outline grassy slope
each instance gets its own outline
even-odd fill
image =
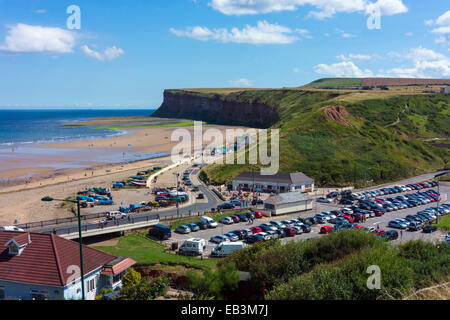
[[[406,177],[443,167],[444,161],[449,159],[448,149],[439,149],[419,139],[449,135],[448,122],[450,122],[449,109],[450,97],[446,95],[394,95],[382,92],[377,95],[371,94],[369,100],[357,98],[358,93],[349,93],[325,91],[279,90],[262,90],[228,94],[227,99],[252,102],[258,100],[273,107],[278,105],[282,120],[273,127],[281,128],[280,147],[280,167],[283,172],[302,171],[313,177],[322,185],[342,185],[362,182],[364,175],[378,183]],[[218,182],[230,182],[233,177],[250,168],[250,166],[225,165],[221,166],[214,165],[205,169],[212,180]],[[321,108],[337,104],[344,105],[351,116],[347,120],[354,126],[352,128],[327,120]],[[396,126],[385,127],[395,122],[399,117],[401,121]]]
[[[115,246],[109,246],[105,247],[97,246],[94,248],[119,256],[124,256],[132,258],[139,264],[182,264],[195,267],[204,268],[210,268],[216,266],[217,261],[213,259],[206,259],[202,260],[198,258],[183,256],[165,252],[166,248],[162,245],[154,241],[149,239],[143,234],[132,234],[119,238],[119,244]]]

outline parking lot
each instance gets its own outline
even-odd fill
[[[270,218],[256,219],[252,226],[245,222],[237,223],[230,225],[224,225],[220,223],[218,227],[214,229],[202,230],[188,234],[180,234],[173,232],[171,240],[166,240],[167,245],[177,241],[180,245],[186,240],[192,238],[201,238],[206,240],[207,247],[204,255],[209,255],[210,251],[218,245],[213,243],[208,240],[213,236],[220,235],[236,230],[246,229],[253,226],[257,226],[265,222],[274,221],[280,221],[290,219],[313,217],[316,213],[326,211],[338,210],[347,206],[339,205],[317,203],[315,210]],[[430,203],[425,205],[390,212],[386,212],[383,216],[370,218],[366,222],[356,223],[365,227],[379,227],[386,231],[394,229],[388,227],[389,221],[400,218],[404,218],[408,215],[413,215],[420,211],[430,207],[436,207],[438,203]],[[446,233],[439,231],[430,234],[426,234],[420,231],[413,232],[406,230],[397,230],[400,235],[398,239],[393,241],[393,243],[399,243],[411,240],[423,239],[429,241],[444,241]],[[333,225],[328,223],[326,224],[318,224],[311,226],[311,233],[305,233],[289,238],[282,238],[281,242],[295,241],[324,236],[320,234],[320,228],[325,225]],[[441,199],[440,204],[449,203],[450,186],[443,184],[440,187]],[[379,196],[379,198],[383,198],[418,192],[416,191],[409,191],[391,195]],[[425,189],[428,190],[437,190],[437,188]]]

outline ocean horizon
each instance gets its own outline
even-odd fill
[[[126,135],[128,131],[124,130],[98,129],[94,126],[72,127],[61,126],[66,123],[88,120],[92,118],[136,116],[151,116],[155,110],[141,109],[55,109],[32,109],[0,109],[0,149],[7,149],[16,147],[33,146],[84,140],[95,139]]]

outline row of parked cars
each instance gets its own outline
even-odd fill
[[[209,217],[202,217],[200,222],[196,223],[191,223],[186,225],[182,225],[176,228],[175,232],[183,234],[187,234],[201,230],[204,230],[210,228],[216,228],[218,225],[216,221]],[[244,213],[239,213],[232,216],[222,218],[218,221],[224,224],[231,224],[243,222],[247,222],[251,219],[252,220],[259,219],[263,217],[262,213],[258,211],[254,211],[250,212]]]
[[[250,244],[263,241],[288,237],[293,237],[300,234],[311,232],[311,226],[305,223],[305,219],[299,218],[300,219],[295,219],[279,221],[272,221],[248,228],[232,231],[223,235],[219,235],[211,237],[210,242],[216,243],[227,242],[234,242],[242,240]]]
[[[432,188],[438,186],[438,182],[434,181],[429,182],[425,182],[416,184],[400,185],[388,188],[381,188],[376,190],[364,192],[356,193],[350,193],[344,196],[342,200],[346,199],[351,201],[368,199],[386,195],[396,194],[411,191],[416,191],[428,188]],[[342,204],[347,204],[346,202]]]
[[[407,229],[411,231],[417,231],[421,230],[425,233],[430,233],[438,230],[437,229],[436,225],[432,225],[432,222],[436,221],[437,217],[446,215],[450,214],[450,204],[444,204],[437,207],[428,208],[422,211],[420,211],[415,215],[409,215],[402,219],[396,219],[389,222],[388,226],[392,228],[403,229]]]

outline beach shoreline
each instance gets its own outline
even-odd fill
[[[9,163],[0,163],[0,225],[11,225],[16,219],[20,223],[24,223],[66,217],[71,214],[68,210],[61,209],[59,205],[42,203],[40,199],[47,196],[63,199],[75,195],[77,191],[96,186],[111,188],[114,181],[121,181],[141,170],[147,170],[157,166],[166,166],[172,163],[170,154],[174,146],[180,142],[171,142],[172,131],[182,127],[157,127],[126,128],[131,132],[127,135],[89,140],[73,141],[33,147],[38,153],[26,159],[14,159]],[[122,162],[92,161],[82,158],[88,155],[116,155],[112,158],[116,160],[123,152],[128,155],[139,154],[156,154],[163,153],[170,155],[151,159],[141,159],[137,158],[133,161]],[[148,121],[148,117],[131,117],[131,119],[121,118],[107,118],[91,119],[85,122],[76,122],[80,125],[102,125],[106,123],[110,125],[121,125],[134,126],[138,121]],[[47,164],[52,161],[59,161],[63,163],[76,160],[85,166],[60,169],[55,169]],[[213,126],[223,132],[227,129],[238,127],[226,126]],[[190,126],[181,126],[193,134],[194,127]],[[38,154],[41,150],[51,150],[50,155]],[[150,120],[162,122],[167,120],[154,118]],[[171,119],[171,124],[181,120]],[[23,178],[14,181],[18,176]],[[212,127],[204,127],[204,131]],[[16,167],[9,168],[13,163]]]

